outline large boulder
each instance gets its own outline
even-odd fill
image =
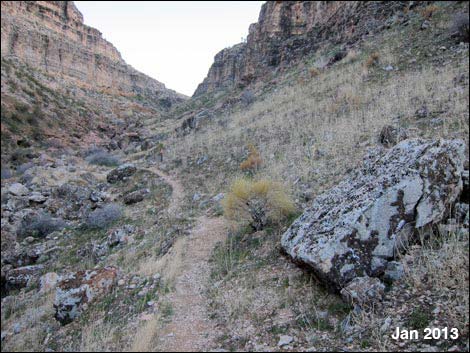
[[[462,190],[462,174],[465,157],[465,143],[460,140],[427,141],[419,139],[404,140],[389,150],[378,148],[372,150],[366,155],[362,168],[352,172],[346,179],[335,187],[317,197],[312,204],[291,226],[282,236],[282,248],[296,261],[308,265],[316,272],[318,276],[337,290],[341,290],[357,277],[378,277],[383,274],[389,261],[393,260],[397,253],[407,242],[415,230],[440,221],[444,218],[450,205],[455,202]]]
[[[132,164],[131,163],[127,163],[120,166],[108,173],[107,177],[107,181],[110,183],[115,183],[119,181],[125,180],[131,176],[137,171],[136,167]]]
[[[81,314],[81,311],[92,301],[97,297],[108,293],[112,288],[116,281],[118,271],[116,267],[108,267],[92,270],[80,271],[66,275],[60,278],[57,286],[54,307],[56,311],[55,318],[64,325],[72,321]]]

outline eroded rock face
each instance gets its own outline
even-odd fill
[[[442,220],[449,208],[459,196],[463,185],[461,176],[465,159],[465,144],[462,140],[431,141],[414,139],[402,141],[389,151],[379,148],[371,151],[364,159],[364,165],[337,186],[316,198],[309,209],[291,225],[282,238],[282,245],[285,250],[294,260],[308,265],[324,280],[339,291],[357,277],[377,277],[383,274],[389,261],[393,259],[398,251],[409,239],[415,230]]]
[[[115,284],[118,272],[117,268],[113,267],[104,267],[106,268],[84,271],[80,271],[63,276],[59,280],[57,284],[56,295],[54,305],[56,311],[55,318],[64,325],[78,317],[85,306],[96,298],[109,292]]]
[[[398,20],[405,21],[404,11],[412,2],[401,2],[397,1],[381,2],[316,1],[267,1],[261,8],[258,22],[249,26],[249,33],[246,42],[224,49],[217,54],[207,76],[194,93],[195,96],[225,88],[231,88],[238,85],[245,86],[259,79],[264,80],[270,72],[290,66],[318,48],[321,42],[326,40],[337,43],[351,43],[364,35],[382,30],[395,13],[399,13]],[[329,58],[330,63],[341,60],[346,53],[341,51]]]

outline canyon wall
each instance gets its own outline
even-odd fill
[[[290,66],[296,61],[315,51],[322,42],[327,40],[331,43],[347,45],[365,36],[381,30],[394,14],[398,14],[413,2],[402,1],[379,2],[341,1],[268,1],[262,6],[258,21],[250,26],[246,43],[241,43],[223,50],[216,55],[207,76],[195,91],[194,97],[223,88],[230,88],[236,85],[245,86],[275,70]]]
[[[181,100],[184,96],[166,88],[165,85],[141,73],[125,63],[117,49],[109,42],[104,39],[100,31],[84,24],[82,15],[71,1],[1,1],[1,52],[2,57],[16,56],[32,67],[53,75],[62,75],[67,79],[76,80],[81,83],[88,84],[94,88],[109,88],[119,92],[139,94],[151,98],[163,99],[169,105]]]

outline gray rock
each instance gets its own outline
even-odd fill
[[[143,189],[128,193],[129,194],[124,195],[123,202],[126,204],[132,204],[137,203],[143,201],[146,196],[150,194],[150,190],[148,188],[144,188],[146,189]]]
[[[28,194],[29,192],[28,188],[23,185],[24,184],[18,183],[13,183],[8,189],[11,194],[17,196],[23,196]]]
[[[352,173],[340,184],[317,197],[312,204],[291,226],[282,236],[282,247],[294,260],[310,266],[320,278],[339,291],[356,277],[376,277],[383,274],[387,264],[406,243],[414,230],[442,220],[449,204],[453,204],[461,193],[462,187],[461,174],[465,157],[465,144],[462,140],[439,141],[433,142],[417,139],[403,141],[388,151],[378,148],[371,150],[364,160],[363,166]]]
[[[402,264],[400,262],[396,261],[391,261],[387,263],[386,268],[384,274],[384,279],[391,282],[399,279],[403,277],[404,273],[404,269]]]
[[[110,183],[116,183],[116,182],[124,180],[133,175],[137,170],[134,164],[128,163],[122,165],[108,173],[107,177],[107,181]]]
[[[278,343],[278,347],[282,347],[287,345],[293,342],[294,338],[291,336],[285,335],[281,335]]]
[[[46,196],[45,196],[39,192],[34,192],[29,196],[28,200],[31,202],[40,204],[45,202],[47,200]]]
[[[218,194],[211,199],[215,202],[219,202],[224,198],[225,194],[224,193],[220,193]]]
[[[34,281],[38,280],[41,272],[43,271],[44,267],[43,265],[28,265],[30,266],[25,266],[9,270],[6,275],[6,285],[8,289],[18,289],[23,288],[29,285]]]
[[[385,286],[378,278],[364,277],[357,277],[341,290],[341,295],[345,301],[354,304],[361,305],[359,306],[365,305],[379,301],[383,298]]]

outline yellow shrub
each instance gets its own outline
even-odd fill
[[[380,54],[377,52],[373,52],[366,61],[365,64],[366,67],[370,67],[374,65],[378,64],[379,58],[380,58]]]
[[[424,8],[420,11],[421,15],[425,18],[431,18],[435,12],[439,9],[438,6],[434,5],[428,5],[428,6]]]
[[[248,147],[250,151],[248,156],[247,159],[240,164],[240,169],[243,171],[253,171],[257,170],[262,163],[262,160],[260,155],[256,148],[251,144]]]
[[[314,67],[309,70],[310,74],[310,78],[311,76],[312,78],[317,76],[320,75],[321,71],[320,73],[320,70]]]
[[[234,181],[231,186],[230,191],[223,200],[223,204],[224,214],[226,218],[250,225],[255,230],[260,230],[270,223],[275,223],[280,221],[295,211],[295,205],[282,184],[265,179],[261,179],[256,181],[242,178]]]

